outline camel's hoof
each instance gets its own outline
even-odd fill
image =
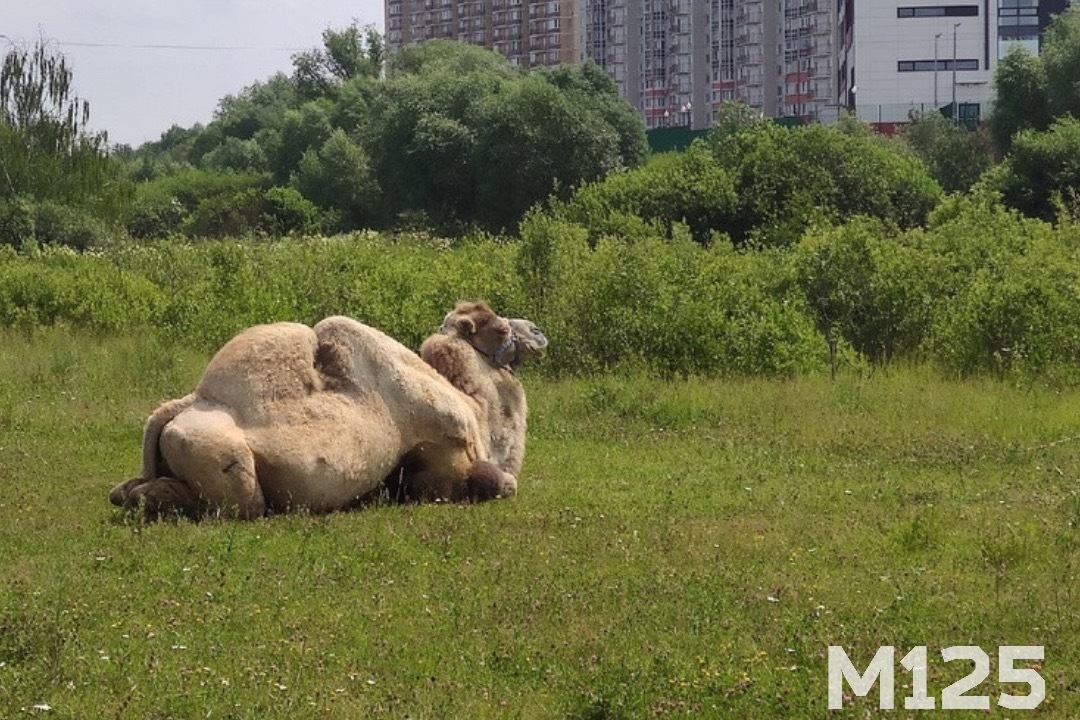
[[[116,485],[112,489],[109,494],[109,500],[114,505],[122,507],[126,505],[129,497],[134,489],[146,481],[146,478],[136,477]]]

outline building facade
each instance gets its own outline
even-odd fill
[[[739,100],[769,117],[830,121],[846,108],[866,121],[884,126],[908,121],[913,113],[936,107],[964,118],[986,117],[992,97],[991,83],[997,62],[1017,43],[1037,52],[1041,33],[1052,16],[1066,8],[1069,0],[385,0],[387,40],[390,48],[434,38],[451,38],[492,48],[517,65],[528,68],[593,59],[611,76],[623,97],[640,112],[648,129],[672,126],[708,127],[724,102]]]
[[[385,22],[387,43],[392,48],[426,40],[446,38],[491,48],[504,55],[511,63],[527,68],[564,63],[578,63],[582,58],[583,17],[578,0],[385,0]]]
[[[935,108],[962,121],[976,121],[987,116],[993,100],[993,75],[999,60],[1015,45],[1022,45],[1037,55],[1042,29],[1069,4],[1066,0],[904,0],[889,2],[878,0],[843,0],[838,20],[840,43],[837,102],[853,110],[862,120],[885,127],[907,122],[913,114]]]

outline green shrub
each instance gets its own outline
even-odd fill
[[[695,145],[688,151],[654,156],[646,166],[609,174],[603,180],[582,186],[562,211],[567,218],[588,228],[593,243],[604,235],[620,234],[632,217],[656,224],[670,237],[675,223],[682,223],[688,227],[695,241],[703,245],[710,244],[714,235],[726,233],[737,202],[732,178],[703,145]]]
[[[179,233],[187,213],[183,205],[173,196],[153,195],[137,198],[133,211],[127,222],[127,231],[130,236],[137,239],[163,238]]]
[[[728,229],[733,242],[768,246],[791,246],[816,221],[835,223],[860,214],[886,220],[904,228],[921,225],[942,195],[941,189],[918,158],[877,137],[818,125],[787,129],[773,123],[757,122],[732,128],[728,123],[710,132],[705,141],[719,162],[734,178],[738,204]]]
[[[898,355],[910,355],[916,351],[929,327],[933,302],[940,288],[935,285],[934,259],[905,243],[896,230],[877,220],[857,218],[843,226],[814,230],[806,234],[793,251],[794,279],[800,289],[820,331],[826,338],[834,371],[840,342],[845,342],[873,363],[880,364]]]
[[[34,242],[35,236],[35,213],[33,204],[29,199],[22,197],[0,200],[0,242],[16,249],[20,249]]]
[[[630,240],[604,236],[589,253],[574,252],[575,263],[564,274],[557,291],[538,320],[544,328],[559,328],[551,353],[551,367],[561,372],[599,371],[622,367],[646,369],[666,375],[719,374],[789,374],[820,366],[823,350],[810,318],[796,296],[786,290],[781,258],[767,254],[734,252],[723,246],[706,250],[696,243],[685,229],[676,231],[671,240],[658,235]],[[582,242],[580,235],[563,243]],[[571,256],[571,248],[563,248],[563,256]]]
[[[89,211],[54,202],[41,202],[36,205],[35,238],[40,245],[60,245],[79,250],[103,247],[109,243],[110,233],[103,222],[95,215]]]
[[[922,239],[926,247],[943,259],[948,300],[941,303],[925,343],[931,354],[952,369],[965,373],[988,371],[999,373],[1011,371],[1040,372],[1059,364],[1074,364],[1080,361],[1080,247],[1075,226],[1055,229],[1043,222],[1027,219],[996,204],[965,200],[944,208]]]
[[[1067,117],[1057,120],[1046,133],[1026,129],[1015,136],[1009,156],[997,171],[986,176],[987,186],[1000,192],[1005,203],[1031,217],[1052,221],[1062,216],[1080,219],[1080,120]]]
[[[316,205],[305,198],[295,188],[274,186],[268,189],[263,196],[265,203],[263,223],[265,228],[271,235],[278,236],[313,233],[317,231],[319,223],[319,211]]]
[[[35,257],[0,256],[0,325],[29,329],[66,323],[75,326],[103,332],[115,332],[147,326],[157,322],[164,305],[163,297],[157,288],[145,278],[117,267],[109,260],[101,256],[77,255],[67,248],[47,248]]]
[[[183,231],[186,236],[197,238],[230,238],[249,237],[263,231],[268,208],[263,191],[256,188],[248,188],[232,194],[216,195],[203,199],[185,221],[183,225]]]

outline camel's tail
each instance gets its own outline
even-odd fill
[[[184,397],[168,401],[160,405],[150,416],[145,423],[143,437],[141,477],[145,479],[153,479],[163,474],[162,461],[160,455],[159,440],[164,427],[180,413],[194,404],[196,395],[192,393]]]

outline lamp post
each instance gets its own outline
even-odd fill
[[[943,33],[937,33],[934,37],[934,61],[933,94],[933,101],[935,110],[939,107],[938,80],[939,58],[938,47],[938,43]]]
[[[688,101],[683,105],[681,106],[680,110],[683,115],[683,121],[686,127],[691,127],[692,123],[691,117],[692,105],[692,101]]]
[[[663,115],[663,126],[668,127],[670,123],[669,122],[670,112],[665,108]]]
[[[957,29],[962,23],[958,22],[953,24],[953,47],[952,70],[952,107],[953,123],[957,125],[959,113],[956,95],[957,73]]]

